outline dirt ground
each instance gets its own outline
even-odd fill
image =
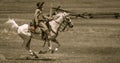
[[[79,18],[81,19],[74,19],[72,20],[74,24],[74,28],[73,29],[69,29],[69,31],[61,32],[57,38],[61,45],[59,51],[53,54],[48,53],[46,54],[38,54],[39,58],[40,59],[33,59],[25,60],[25,57],[28,56],[27,52],[22,46],[22,42],[23,42],[21,38],[14,32],[7,32],[3,31],[2,24],[0,30],[1,30],[0,37],[0,56],[1,60],[0,63],[22,63],[20,62],[29,63],[36,63],[40,62],[45,63],[67,63],[65,62],[74,63],[119,63],[120,61],[120,42],[119,44],[120,38],[119,40],[120,36],[120,24],[119,19],[83,19]],[[31,46],[31,47],[34,51],[39,52],[39,50],[43,49],[42,46],[43,42],[40,40],[36,39],[32,39]],[[26,22],[30,21],[26,19],[16,19],[18,24],[20,23],[24,23],[24,21],[28,21]],[[1,23],[3,23],[8,19],[3,19],[2,18]],[[6,58],[3,60],[4,56]],[[45,47],[44,49],[46,49]]]

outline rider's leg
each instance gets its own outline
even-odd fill
[[[44,22],[40,22],[40,26],[43,31],[44,33],[45,31],[45,35],[46,33],[48,37],[50,34],[48,28]]]
[[[34,20],[30,22],[30,25],[29,30],[34,33],[37,27],[36,28],[36,24],[35,20]]]

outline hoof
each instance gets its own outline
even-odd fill
[[[51,50],[52,55],[54,53],[56,52],[53,50]]]
[[[27,55],[21,55],[20,58],[16,59],[19,60],[19,59],[22,60],[26,60],[37,59],[38,57],[39,56]]]
[[[34,58],[40,58],[36,55],[30,55]]]
[[[43,54],[47,53],[47,51],[39,51],[39,54]]]
[[[40,58],[37,56],[35,56],[35,58]]]

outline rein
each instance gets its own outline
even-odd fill
[[[57,24],[61,24],[61,23],[54,20]]]

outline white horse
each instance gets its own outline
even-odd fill
[[[72,25],[70,18],[68,18],[69,14],[65,12],[62,12],[58,13],[55,17],[57,17],[51,21],[49,21],[50,29],[50,36],[48,36],[47,40],[49,48],[48,47],[49,51],[50,51],[54,52],[53,51],[57,51],[60,46],[59,42],[56,40],[56,38],[58,35],[59,29],[60,31],[60,26],[61,26],[63,22],[67,22],[69,26],[69,27],[73,27],[73,23]],[[29,51],[30,54],[36,58],[38,58],[38,57],[34,52],[34,51],[30,49],[30,44],[32,36],[32,32],[31,34],[29,27],[30,29],[29,24],[24,24],[20,26],[16,23],[14,19],[10,19],[5,23],[7,23],[11,24],[12,28],[18,29],[17,30],[17,32],[19,35],[24,41],[23,45],[27,51]],[[53,50],[52,47],[51,43],[52,41],[56,43],[58,46]]]

